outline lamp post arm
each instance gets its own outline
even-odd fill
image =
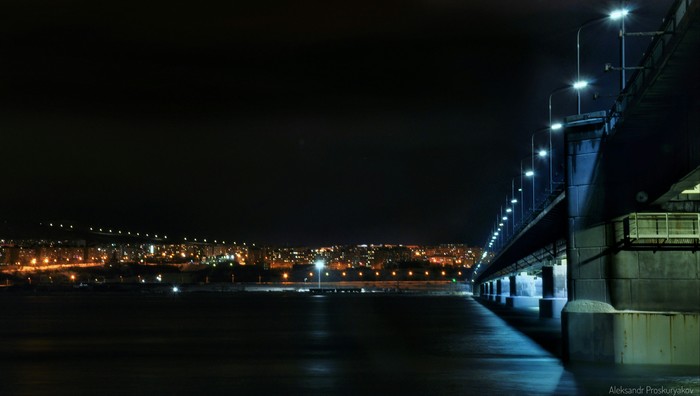
[[[576,51],[577,71],[577,75],[576,80],[577,82],[581,81],[580,72],[580,34],[583,28],[596,22],[601,21],[610,17],[606,16],[601,16],[594,18],[590,19],[579,26],[577,30],[576,39]],[[581,101],[580,96],[580,92],[577,91],[577,98],[578,114],[580,114]]]
[[[579,26],[577,30],[576,38],[577,58],[577,81],[580,81],[580,34],[583,28],[593,23],[609,18],[609,16],[599,16],[601,17],[596,17],[588,20]]]
[[[555,89],[555,90],[551,91],[548,97],[548,101],[549,125],[548,125],[551,129],[552,121],[552,98],[554,94],[564,91],[573,87],[570,85],[566,85],[561,87]]]

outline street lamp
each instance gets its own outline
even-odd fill
[[[552,155],[551,154],[552,147],[551,138],[551,127],[547,126],[549,127],[541,128],[532,133],[531,138],[531,148],[532,174],[530,175],[533,179],[533,209],[534,207],[534,183],[535,157],[537,156],[542,158],[547,156],[548,154],[546,150],[541,150],[537,153],[535,153],[534,142],[534,137],[537,133],[548,130],[549,132],[549,169],[550,178],[549,182],[550,188],[550,193],[552,190],[552,178],[551,165],[552,167],[551,159]]]
[[[577,61],[577,75],[576,82],[573,87],[577,90],[576,84],[586,82],[581,80],[580,71],[580,35],[583,28],[592,24],[609,18],[611,20],[621,20],[621,30],[620,34],[621,46],[622,69],[621,80],[621,90],[624,89],[624,17],[630,12],[623,7],[610,13],[609,15],[597,17],[584,22],[577,30],[576,39]],[[581,115],[581,103],[580,92],[577,92],[578,115]],[[624,3],[624,0],[620,1]]]
[[[523,158],[520,162],[520,183],[521,201],[523,201],[523,178],[522,180],[523,175],[527,177],[532,177],[532,202],[531,204],[532,210],[534,213],[534,199],[535,195],[534,190],[534,170],[528,170],[524,172],[523,173],[523,168],[522,164]],[[522,212],[523,205],[521,205],[521,210]],[[521,216],[522,217],[522,213]]]
[[[322,260],[317,260],[315,263],[315,267],[317,268],[318,272],[318,287],[320,291],[321,285],[321,272],[324,267],[324,261]]]
[[[577,62],[577,74],[576,81],[574,84],[574,88],[577,89],[577,102],[578,112],[577,114],[581,115],[581,101],[580,92],[576,86],[582,82],[580,75],[580,34],[582,29],[587,26],[591,24],[608,18],[608,16],[602,16],[587,21],[578,27],[576,38]],[[583,86],[587,85],[587,83]]]
[[[620,20],[620,30],[619,34],[620,42],[620,57],[621,61],[620,76],[620,92],[624,91],[626,85],[625,66],[625,22],[625,17],[628,15],[629,11],[624,8],[624,0],[620,0],[622,7],[618,10],[616,10],[609,15],[612,20]]]
[[[511,183],[511,198],[510,202],[512,205],[513,210],[515,210],[515,205],[519,203],[519,202],[515,195],[515,187],[514,178],[512,178]],[[520,209],[521,214],[520,223],[518,224],[522,223],[523,219],[523,207],[522,203],[523,199],[522,194],[522,168],[521,170],[521,177],[520,186],[518,190],[520,193],[520,205],[521,211]],[[513,231],[514,233],[514,229],[515,221],[513,221]],[[514,217],[515,219],[515,214]]]
[[[571,85],[566,85],[551,91],[548,97],[548,118],[549,122],[548,126],[549,132],[549,175],[550,193],[553,192],[553,163],[552,140],[552,132],[560,129],[564,126],[560,123],[552,123],[552,97],[556,94],[572,88],[577,91],[578,105],[578,113],[580,116],[580,90],[588,86],[588,81],[578,79],[578,80]]]

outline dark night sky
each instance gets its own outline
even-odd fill
[[[72,220],[86,224],[271,243],[308,244],[351,243],[483,243],[524,157],[529,154],[530,134],[547,123],[547,95],[575,78],[575,31],[580,24],[618,5],[619,1],[508,0],[504,1],[437,0],[404,2],[379,0],[286,2],[282,1],[218,2],[7,0],[0,5],[0,115],[2,187],[0,219],[27,221]],[[591,100],[592,93],[615,94],[618,74],[601,72],[605,61],[618,65],[617,28],[608,21],[584,29],[582,53],[584,75],[597,79],[583,101],[583,112],[608,109],[611,100]],[[630,31],[656,30],[672,0],[633,3],[627,26]],[[573,94],[555,95],[554,114],[559,117],[576,112]],[[628,65],[635,64],[649,39],[629,38]]]

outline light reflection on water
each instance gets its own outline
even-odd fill
[[[0,295],[0,311],[4,316],[0,334],[0,395],[161,394],[307,394],[584,394],[573,375],[555,358],[468,297],[444,296],[338,295],[320,297],[298,294],[183,294],[177,297],[119,294],[32,296]]]

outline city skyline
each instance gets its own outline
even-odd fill
[[[164,239],[147,241],[125,240],[102,241],[74,239],[0,239],[0,264],[7,265],[6,269],[12,270],[16,266],[39,269],[49,266],[62,266],[94,264],[100,266],[111,264],[198,264],[215,265],[219,263],[234,263],[238,265],[260,266],[265,269],[285,269],[300,265],[312,265],[321,259],[330,269],[365,268],[379,269],[403,263],[411,263],[431,266],[472,268],[481,254],[481,248],[462,244],[418,245],[388,244],[338,245],[328,246],[287,246],[261,245],[220,241],[202,242]]]

